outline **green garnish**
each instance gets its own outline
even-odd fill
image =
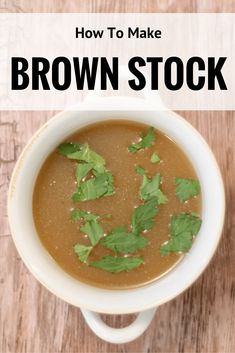
[[[112,230],[110,234],[105,237],[101,240],[101,244],[105,247],[113,251],[121,253],[132,253],[144,247],[149,244],[149,240],[139,235],[137,237],[136,235],[132,233],[128,233],[127,229],[123,227],[119,227]]]
[[[180,213],[182,214],[175,215],[171,217],[170,234],[171,236],[168,242],[164,244],[160,247],[160,251],[161,255],[167,255],[172,252],[187,252],[191,248],[194,236],[198,234],[202,222],[198,215],[194,213]]]
[[[80,200],[80,196],[76,191],[72,196],[71,198],[74,203],[82,201]]]
[[[74,248],[74,252],[78,255],[80,261],[82,262],[86,262],[89,255],[93,248],[92,246],[86,246],[78,243],[72,248]]]
[[[155,196],[149,200],[147,200],[144,204],[139,206],[140,207],[135,208],[132,217],[132,231],[134,234],[138,234],[145,230],[150,230],[153,226],[153,218],[157,215],[158,211],[157,204],[158,206],[158,200]]]
[[[168,200],[166,196],[164,194],[160,189],[161,178],[160,174],[158,174],[151,179],[146,176],[148,175],[144,175],[143,177],[143,181],[140,190],[139,194],[141,199],[146,200],[147,200],[153,197],[157,197],[158,203],[159,204],[165,204]]]
[[[118,273],[124,271],[128,271],[133,269],[139,266],[144,263],[144,261],[142,257],[120,257],[106,256],[101,259],[94,262],[90,263],[91,266],[107,271],[113,273]]]
[[[151,163],[155,164],[160,162],[160,158],[159,157],[156,153],[153,153],[150,160],[151,160]]]
[[[58,148],[59,153],[65,156],[68,156],[70,154],[80,150],[83,148],[83,145],[78,143],[63,143],[59,145]]]
[[[95,177],[93,177],[81,183],[78,187],[76,193],[72,196],[72,200],[75,202],[93,200],[99,198],[103,196],[109,196],[113,194],[114,192],[113,177],[111,173],[109,172],[105,172],[101,174],[99,174]]]
[[[104,232],[102,228],[99,223],[95,220],[92,219],[85,222],[85,223],[80,229],[83,233],[87,234],[92,245],[93,246],[95,246],[103,236],[104,234]]]
[[[86,262],[92,250],[98,243],[105,248],[114,252],[115,256],[105,256],[98,260],[87,264],[87,265],[113,273],[133,270],[145,262],[142,256],[130,256],[127,254],[132,254],[144,248],[151,242],[140,233],[150,230],[154,224],[154,218],[158,213],[158,205],[165,204],[168,200],[161,189],[161,177],[160,173],[150,178],[143,167],[137,165],[135,168],[136,173],[144,178],[143,179],[139,192],[140,199],[143,200],[143,204],[135,208],[132,214],[131,225],[131,231],[126,227],[118,227],[112,230],[106,237],[98,219],[109,215],[100,216],[77,208],[71,211],[71,217],[72,221],[77,221],[82,220],[82,226],[80,226],[80,231],[86,234],[90,240],[91,246],[76,243],[73,248],[78,257],[81,262]],[[114,184],[113,175],[105,168],[106,162],[104,158],[90,148],[88,144],[70,143],[63,143],[57,148],[60,154],[78,162],[76,169],[76,173],[77,189],[71,198],[75,202],[93,200],[104,196],[108,196],[114,194]],[[170,237],[168,241],[161,245],[160,252],[162,256],[167,255],[173,252],[186,252],[191,248],[194,238],[198,233],[200,229],[202,221],[198,215],[194,213],[180,213],[171,217],[170,230]],[[175,178],[174,183],[176,187],[174,192],[181,202],[183,202],[201,193],[199,181],[191,179]],[[155,132],[153,127],[150,127],[146,134],[141,133],[139,142],[131,144],[128,148],[129,153],[135,153],[139,150],[153,146],[155,139]],[[153,153],[150,159],[151,163],[155,164],[160,162],[161,160],[157,153]],[[123,257],[115,255],[118,253],[124,255]]]
[[[100,218],[100,216],[93,214],[89,212],[84,211],[79,209],[75,209],[73,210],[72,210],[71,214],[71,218],[73,221],[77,221],[81,219],[84,219],[86,221],[92,220],[96,220]]]
[[[200,185],[198,180],[188,179],[179,178],[175,178],[175,179],[174,183],[176,187],[175,192],[176,196],[178,197],[181,202],[183,202],[191,198],[200,194]]]
[[[85,176],[86,178],[86,176],[93,168],[93,163],[85,163],[81,164],[78,164],[76,168],[76,172],[77,188],[80,184],[80,183]]]
[[[72,153],[65,155],[70,159],[81,161],[83,161],[87,163],[92,163],[93,165],[93,169],[94,169],[99,173],[100,173],[104,172],[105,168],[104,169],[105,163],[105,162],[104,158],[94,151],[87,145],[89,144],[83,144],[79,151],[78,150]]]
[[[140,166],[136,166],[135,169],[136,173],[142,176],[146,174],[146,172],[144,168]]]
[[[112,195],[114,191],[113,178],[112,174],[105,168],[105,162],[104,158],[90,148],[87,144],[83,144],[63,143],[58,147],[58,151],[63,155],[70,159],[75,160],[82,162],[77,165],[76,170],[77,190],[72,197],[72,200],[75,202],[91,200],[99,198],[99,197]],[[83,180],[90,171],[93,175],[87,180]]]
[[[140,136],[141,138],[141,139],[138,143],[134,143],[132,144],[128,147],[128,151],[131,153],[136,153],[138,150],[150,147],[152,146],[155,140],[155,134],[153,126],[152,128],[151,126],[148,130],[146,135],[145,136],[142,132]]]

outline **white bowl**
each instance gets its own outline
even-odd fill
[[[72,110],[64,111],[57,115],[46,123],[31,139],[23,151],[15,167],[10,184],[8,202],[8,212],[11,231],[17,249],[25,264],[35,277],[50,291],[65,301],[83,309],[84,314],[89,324],[99,336],[112,342],[124,342],[132,339],[142,332],[137,326],[144,328],[151,319],[155,309],[149,311],[141,316],[125,336],[122,328],[123,335],[119,334],[119,340],[110,327],[104,334],[104,325],[100,321],[98,316],[85,310],[86,309],[100,313],[117,314],[124,314],[143,311],[154,308],[172,299],[184,291],[197,279],[207,266],[217,247],[221,235],[224,219],[225,205],[224,188],[220,172],[215,159],[209,147],[200,134],[191,125],[178,115],[170,111],[158,111],[150,110],[145,100],[122,97],[111,97],[109,98],[100,98],[92,102],[92,111],[89,111],[90,101],[84,102]],[[58,144],[75,131],[84,126],[98,121],[111,119],[126,119],[141,122],[153,126],[171,137],[184,151],[193,164],[201,184],[202,198],[202,225],[193,245],[189,252],[175,268],[158,280],[139,288],[123,290],[108,290],[93,287],[78,281],[69,275],[55,262],[42,245],[37,235],[32,215],[32,196],[35,180],[40,169],[48,154],[54,150]],[[118,110],[121,105],[122,111]]]

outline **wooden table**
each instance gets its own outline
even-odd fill
[[[181,112],[182,116],[192,123],[203,135],[213,150],[221,168],[226,188],[227,206],[226,219],[223,236],[217,252],[209,266],[197,282],[188,290],[174,300],[160,307],[151,325],[145,334],[134,342],[124,345],[112,345],[99,340],[85,324],[79,309],[66,304],[51,294],[37,282],[24,266],[12,242],[7,222],[6,197],[9,179],[18,156],[29,138],[44,122],[52,116],[54,112],[0,112],[0,265],[0,313],[0,352],[27,353],[129,352],[213,352],[224,353],[235,352],[235,201],[235,157],[235,112]],[[151,12],[235,12],[235,1],[207,0],[162,0],[151,1],[143,0],[103,0],[33,0],[0,0],[0,12]],[[105,320],[111,325],[118,327],[131,323],[133,316],[105,316]]]

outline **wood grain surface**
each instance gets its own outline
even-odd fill
[[[48,119],[53,116],[53,112],[0,112],[0,309],[0,353],[51,353],[140,352],[198,352],[235,353],[235,190],[234,186],[235,174],[235,112],[181,112],[182,115],[198,129],[208,142],[215,154],[221,168],[226,189],[227,205],[226,219],[223,236],[217,252],[212,261],[204,273],[191,288],[175,299],[159,308],[153,321],[146,333],[135,341],[125,345],[114,345],[106,343],[96,337],[85,324],[79,309],[65,303],[50,293],[36,281],[23,264],[13,244],[8,226],[6,206],[6,198],[9,180],[16,161],[23,147],[34,132]],[[161,1],[133,0],[105,0],[33,0],[0,0],[0,12],[7,12],[202,12],[235,12],[235,1],[229,0],[189,0],[165,0]],[[116,328],[129,324],[134,317],[130,316],[104,316],[105,321]]]

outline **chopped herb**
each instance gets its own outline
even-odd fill
[[[78,143],[63,143],[59,145],[58,148],[59,153],[65,156],[67,156],[72,153],[76,152],[82,149],[83,147],[83,145]]]
[[[188,179],[179,178],[175,178],[175,179],[174,183],[176,187],[175,192],[176,196],[178,197],[181,202],[183,202],[191,198],[200,194],[200,185],[198,180]]]
[[[128,233],[127,229],[123,227],[118,227],[120,228],[113,229],[110,234],[105,237],[101,240],[101,244],[105,247],[119,253],[132,253],[144,247],[149,243],[148,239],[145,238],[139,235],[138,236],[132,233]]]
[[[160,158],[159,157],[156,153],[153,153],[150,160],[151,160],[151,163],[155,164],[160,162]]]
[[[80,201],[80,196],[76,191],[72,196],[72,198],[71,198],[74,203],[75,201],[75,203]]]
[[[162,245],[160,249],[160,252],[162,256],[168,255],[169,253],[174,252],[186,252],[191,248],[192,242],[192,237],[190,232],[184,232],[178,237],[172,237],[167,243]]]
[[[144,263],[144,261],[142,257],[120,257],[106,256],[101,259],[90,264],[91,266],[113,273],[117,273],[131,270],[139,266]]]
[[[103,236],[104,234],[104,232],[102,228],[99,223],[95,220],[92,219],[87,221],[86,222],[80,229],[83,233],[87,234],[92,245],[93,246],[95,246]]]
[[[89,144],[84,144],[82,148],[79,150],[69,154],[67,154],[67,157],[70,159],[81,161],[83,161],[87,163],[92,163],[93,165],[93,169],[97,171],[99,173],[103,173],[105,170],[104,165],[105,167],[105,161],[103,157],[102,157],[94,151],[87,145]]]
[[[74,251],[78,256],[81,262],[86,262],[89,255],[93,248],[91,247],[93,246],[87,246],[77,243],[74,247]]]
[[[127,255],[123,256],[105,256],[98,260],[90,263],[90,266],[113,273],[117,273],[134,269],[144,263],[144,259],[139,256],[128,256],[142,249],[149,244],[149,240],[140,234],[143,232],[149,230],[154,226],[154,218],[158,213],[158,205],[166,203],[168,199],[161,190],[161,175],[158,174],[152,177],[148,177],[144,168],[138,165],[135,168],[136,173],[142,176],[143,180],[140,188],[139,195],[144,204],[135,208],[132,215],[130,232],[127,227],[119,227],[114,229],[106,236],[104,236],[104,231],[98,220],[102,217],[111,216],[109,215],[99,216],[83,210],[77,209],[72,210],[70,218],[74,221],[82,220],[82,226],[80,226],[80,231],[87,235],[92,246],[76,243],[73,248],[81,262],[86,262],[94,246],[99,243],[104,247],[116,253]],[[76,169],[77,190],[71,198],[75,202],[93,200],[104,196],[108,196],[114,194],[114,184],[113,175],[105,167],[106,163],[104,158],[90,148],[88,144],[70,143],[63,143],[58,148],[59,153],[70,159],[78,162]],[[185,252],[189,250],[192,245],[193,239],[198,233],[200,229],[202,221],[198,215],[194,213],[181,213],[171,217],[170,230],[170,237],[168,241],[161,245],[160,250],[161,255],[167,255],[173,252]],[[200,185],[197,180],[189,179],[175,178],[175,193],[181,202],[183,202],[200,193]],[[155,139],[155,132],[153,127],[150,127],[146,134],[142,133],[139,142],[131,144],[128,148],[130,153],[135,153],[139,150],[153,146]],[[154,152],[150,159],[151,163],[160,163],[160,157]]]
[[[145,136],[143,133],[140,135],[141,139],[138,143],[134,143],[132,144],[128,147],[128,151],[131,153],[136,153],[138,150],[150,147],[152,146],[155,140],[155,134],[153,126],[152,128],[151,126],[148,130],[147,134]]]
[[[157,197],[158,201],[158,204],[165,204],[168,200],[166,196],[164,194],[160,189],[160,186],[161,178],[160,174],[155,175],[152,179],[148,178],[145,174],[143,177],[143,181],[140,190],[139,195],[140,193],[140,198],[144,200],[147,200],[153,197]]]
[[[171,217],[170,233],[171,237],[170,237],[169,241],[161,246],[160,251],[161,255],[167,255],[172,252],[186,252],[191,248],[194,236],[198,234],[202,222],[198,215],[194,213],[180,213],[182,214],[175,215]]]
[[[180,214],[173,216],[171,220],[171,232],[176,236],[183,232],[190,232],[194,235],[195,235],[199,232],[201,224],[201,220],[199,216],[195,213],[180,213]]]
[[[157,204],[158,206],[158,200],[155,196],[149,200],[147,200],[144,204],[139,206],[140,207],[135,208],[132,217],[132,231],[134,234],[138,234],[145,230],[150,230],[153,226],[153,218],[157,215],[158,211]]]
[[[168,199],[164,193],[159,189],[156,191],[156,197],[158,198],[158,202],[159,206],[160,204],[164,204],[168,202]]]
[[[81,183],[77,189],[77,191],[72,197],[73,202],[86,201],[96,199],[103,196],[108,196],[113,194],[114,192],[113,177],[111,173],[109,172],[105,172],[101,174],[100,174],[96,177],[91,178]]]
[[[86,221],[92,220],[96,220],[101,217],[99,216],[94,214],[78,209],[74,209],[73,211],[72,209],[71,215],[71,219],[74,221],[81,220],[79,219],[84,219]]]
[[[76,168],[77,190],[72,196],[72,200],[75,202],[91,200],[99,198],[99,197],[112,195],[114,191],[113,181],[113,177],[111,173],[105,169],[105,162],[104,158],[90,148],[88,144],[84,144],[62,143],[58,148],[59,152],[67,157],[67,158],[84,162],[78,164]],[[83,180],[87,175],[92,170],[92,176],[87,180]]]
[[[86,213],[85,211],[77,209],[73,209],[71,212],[71,218],[73,221],[77,221],[83,218],[85,213]]]
[[[76,168],[76,172],[77,186],[81,185],[80,184],[80,183],[85,176],[92,170],[94,165],[92,164],[94,163],[85,163],[83,164],[78,164]]]
[[[146,174],[146,172],[144,168],[140,166],[136,166],[135,169],[136,173],[142,176]]]

